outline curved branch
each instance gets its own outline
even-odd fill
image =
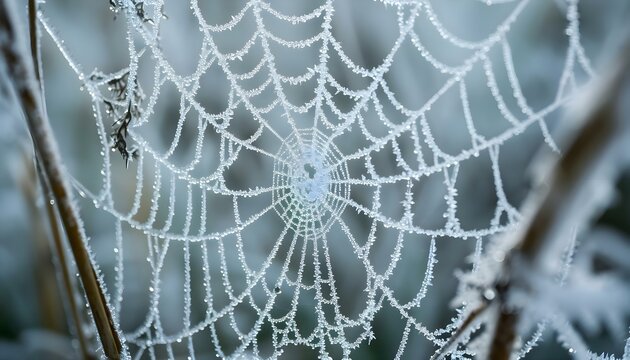
[[[489,354],[490,360],[505,360],[509,359],[513,349],[519,315],[518,311],[509,307],[509,294],[512,288],[524,286],[524,275],[522,269],[541,269],[545,258],[555,246],[559,235],[567,233],[576,224],[586,223],[599,204],[593,195],[585,204],[585,195],[593,193],[601,183],[592,180],[603,170],[619,168],[616,149],[627,134],[629,126],[622,115],[618,113],[624,91],[630,90],[630,44],[622,52],[612,68],[581,104],[580,113],[573,120],[579,125],[564,154],[551,170],[546,180],[546,184],[538,188],[528,199],[524,207],[524,220],[521,227],[516,233],[515,247],[507,254],[502,271],[498,278],[496,286],[499,313]]]

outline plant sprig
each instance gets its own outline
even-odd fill
[[[128,167],[129,161],[137,158],[138,154],[138,150],[128,144],[128,139],[129,127],[133,120],[142,116],[140,105],[144,97],[136,79],[131,92],[131,96],[129,96],[129,70],[112,77],[106,81],[107,89],[111,94],[111,98],[103,97],[101,101],[105,107],[106,113],[113,117],[114,120],[112,125],[114,129],[110,135],[112,140],[111,149],[120,153],[125,162],[125,166]],[[95,81],[104,81],[107,77],[95,72],[90,76],[90,80]]]

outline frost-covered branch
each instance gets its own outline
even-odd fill
[[[82,223],[69,186],[65,180],[63,167],[51,129],[44,112],[41,94],[35,80],[34,67],[25,54],[16,19],[16,14],[9,1],[3,0],[0,3],[0,48],[8,81],[13,87],[25,116],[35,149],[37,158],[48,183],[62,221],[94,319],[106,356],[116,359],[120,357],[121,344],[114,326],[104,295],[97,278],[97,274],[92,265],[91,257],[85,245],[86,239]]]
[[[561,284],[549,278],[549,274],[558,271],[553,266],[565,251],[566,239],[575,237],[577,227],[589,223],[590,218],[609,200],[612,185],[623,162],[628,160],[627,148],[630,125],[627,120],[627,110],[620,108],[629,102],[630,90],[630,49],[628,45],[611,71],[586,93],[574,112],[571,124],[574,128],[567,131],[566,153],[555,163],[548,165],[545,179],[530,196],[524,205],[522,225],[516,232],[495,240],[489,247],[480,263],[480,270],[461,276],[462,291],[454,303],[468,303],[468,314],[446,342],[431,358],[440,360],[453,351],[477,329],[480,323],[485,323],[485,333],[478,336],[476,341],[483,339],[483,348],[479,349],[478,357],[496,360],[506,360],[511,358],[519,324],[527,316],[534,316],[562,333],[561,337],[571,352],[581,358],[589,358],[593,356],[582,344],[577,333],[567,321],[571,315],[563,302],[580,299],[587,304],[574,304],[574,313],[584,312],[585,306],[602,304],[602,299],[585,299],[583,289],[568,288],[561,291],[556,290]],[[609,297],[614,288],[614,299],[627,299],[628,289],[620,288],[621,284],[615,277],[594,276],[588,273],[589,283],[607,287],[601,292]],[[612,308],[600,310],[608,320],[617,309],[628,310],[624,307],[609,303]],[[539,337],[545,325],[541,325],[533,341]],[[527,353],[532,345],[528,343],[521,354]],[[572,257],[574,241],[567,257]],[[562,269],[564,280],[568,266]]]
[[[553,167],[545,183],[529,199],[524,208],[524,220],[520,229],[509,242],[515,246],[497,259],[505,259],[495,283],[498,315],[488,358],[498,360],[509,359],[513,349],[519,312],[510,302],[510,297],[515,289],[527,291],[532,272],[544,273],[550,263],[549,258],[557,255],[564,239],[580,224],[586,224],[597,210],[607,201],[612,181],[616,178],[622,158],[627,156],[622,147],[622,142],[628,139],[628,122],[620,109],[630,94],[630,48],[626,48],[615,66],[587,96],[581,104],[574,121],[578,128],[566,152]]]
[[[95,355],[88,349],[88,341],[83,330],[81,312],[75,295],[77,290],[76,283],[73,282],[70,273],[69,263],[63,241],[62,231],[59,226],[55,204],[45,203],[46,216],[50,229],[51,242],[55,258],[56,258],[59,272],[59,279],[66,295],[67,309],[70,315],[79,346],[79,352],[83,359],[92,359]],[[28,18],[30,41],[31,56],[34,64],[35,76],[42,93],[44,93],[40,70],[39,35],[37,25],[37,7],[36,0],[28,0]],[[35,172],[39,181],[41,192],[45,198],[54,198],[46,179],[45,173],[38,161],[35,158]]]

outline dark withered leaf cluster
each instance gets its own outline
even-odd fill
[[[144,1],[132,0],[133,8],[136,14],[140,20],[144,22],[153,24],[154,23],[153,19],[147,16],[144,6]],[[109,0],[110,8],[114,13],[118,13],[125,5],[122,1],[118,0]],[[165,15],[162,13],[163,17]]]
[[[95,81],[104,81],[111,96],[107,98],[103,96],[102,101],[107,114],[113,118],[113,123],[112,125],[114,129],[110,135],[112,140],[111,148],[119,152],[123,158],[127,167],[130,160],[137,158],[138,153],[136,148],[129,145],[128,140],[128,133],[129,127],[133,120],[141,117],[141,110],[140,105],[144,96],[137,82],[134,79],[132,91],[129,97],[129,71],[125,71],[120,75],[106,79],[103,74],[94,73],[90,76],[90,80]]]

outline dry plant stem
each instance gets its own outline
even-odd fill
[[[41,75],[39,69],[38,39],[39,34],[37,30],[37,9],[36,0],[28,0],[28,15],[29,35],[29,39],[31,54],[33,61],[35,76],[37,81],[41,89]]]
[[[64,315],[58,279],[53,262],[52,245],[49,234],[47,220],[37,205],[40,194],[38,187],[36,170],[33,166],[33,153],[32,148],[22,152],[22,166],[19,176],[15,179],[21,190],[27,203],[31,228],[31,233],[34,246],[33,250],[35,263],[33,268],[36,280],[41,323],[43,327],[57,333],[64,333],[68,324],[67,319]]]
[[[525,207],[531,210],[524,220],[522,231],[517,233],[517,244],[507,256],[504,264],[502,278],[497,286],[499,305],[499,311],[493,340],[490,346],[490,360],[506,360],[510,358],[513,348],[519,315],[515,309],[510,309],[506,304],[510,289],[517,282],[514,270],[516,259],[527,268],[537,268],[556,230],[574,220],[565,215],[571,206],[581,206],[574,202],[577,194],[585,189],[586,179],[603,159],[606,152],[617,136],[623,132],[622,121],[615,113],[615,107],[623,85],[627,85],[630,69],[630,47],[626,47],[616,65],[597,92],[590,93],[589,105],[580,115],[584,120],[565,153],[552,170],[547,186],[530,196]]]
[[[46,215],[48,220],[53,247],[59,266],[61,281],[66,295],[68,307],[79,345],[80,354],[83,359],[93,359],[94,355],[89,350],[81,322],[82,322],[78,305],[75,296],[75,290],[69,270],[69,264],[66,258],[66,253],[63,244],[62,235],[58,224],[58,220],[54,205],[47,202],[45,203]],[[41,90],[43,89],[39,67],[38,41],[36,0],[28,0],[28,7],[29,31],[30,36],[31,54],[33,61],[36,77]],[[37,159],[35,159],[36,169],[37,175],[43,196],[47,199],[53,197],[43,171]]]
[[[74,288],[68,268],[68,263],[62,240],[62,236],[57,221],[57,216],[55,210],[55,206],[47,202],[45,205],[47,218],[49,222],[54,249],[61,273],[61,278],[68,302],[69,309],[79,344],[79,349],[83,359],[94,359],[93,354],[89,351],[81,323],[81,318],[77,302],[76,301]],[[45,198],[49,198],[51,193],[40,166],[38,163],[37,168],[39,181]]]
[[[52,135],[52,130],[44,114],[42,102],[39,89],[35,85],[35,76],[33,72],[33,64],[28,61],[21,49],[15,20],[15,16],[6,0],[0,0],[0,50],[5,61],[7,74],[11,80],[20,105],[24,113],[36,152],[36,156],[39,160],[42,169],[58,207],[59,212],[89,304],[102,344],[105,355],[113,359],[119,359],[121,345],[102,291],[85,245],[85,240],[77,210],[73,203],[72,195],[69,187],[63,177],[64,171],[57,153],[57,146]]]

